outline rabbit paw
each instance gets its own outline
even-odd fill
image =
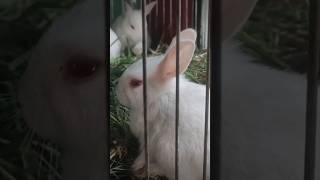
[[[142,43],[141,42],[137,44],[136,44],[132,50],[135,55],[137,56],[141,56],[142,52],[143,52]]]

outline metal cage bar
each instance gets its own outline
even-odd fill
[[[201,37],[200,39],[201,35],[197,32],[200,32],[201,26],[201,2],[204,2],[201,0],[195,0],[194,5],[195,6],[194,9],[195,13],[194,22],[194,26],[196,30],[198,35],[199,35],[196,41],[197,46],[200,46],[200,41]]]
[[[106,120],[107,118],[106,126],[107,134],[106,132],[107,146],[107,154],[106,163],[107,169],[106,167],[107,172],[106,173],[107,177],[110,177],[110,159],[110,146],[111,138],[110,134],[111,130],[110,126],[111,122],[110,113],[110,92],[111,86],[109,82],[110,82],[110,73],[108,73],[111,69],[110,61],[107,57],[105,60],[106,67],[105,76],[105,78],[107,83],[105,84],[107,85],[106,90]],[[107,9],[104,11],[105,23],[105,29],[110,33],[110,28],[107,30],[108,25],[110,26],[110,22],[111,22],[110,18],[108,18],[107,12],[106,10],[109,9],[113,8],[113,6],[110,7],[110,3],[109,3],[106,1],[104,1],[104,5],[105,9]],[[105,41],[108,42],[108,38],[106,33],[105,36]],[[106,54],[106,58],[108,55],[110,58],[110,51],[106,51],[107,52],[109,52],[109,54]],[[107,50],[107,46],[106,43],[105,44],[105,49]]]
[[[145,13],[146,1],[144,0],[141,1],[142,17],[142,26],[143,40],[142,45],[143,43],[143,103],[144,109],[143,113],[144,117],[144,139],[145,147],[144,145],[145,153],[145,167],[147,178],[148,180],[149,178],[149,159],[148,140],[148,132],[147,113],[147,89],[146,76],[147,72],[146,65],[147,47],[146,46],[147,39],[146,34],[146,23],[145,25],[146,19],[146,15]]]
[[[206,75],[207,79],[206,86],[206,90],[205,109],[205,118],[204,144],[204,148],[203,167],[203,180],[206,180],[207,168],[207,152],[208,134],[208,118],[209,112],[208,110],[210,94],[209,94],[211,82],[210,84],[211,77],[210,79],[210,74],[212,67],[212,59],[210,55],[211,55],[211,41],[208,41],[207,58],[207,69]],[[210,24],[211,20],[210,16],[211,12],[210,6],[210,1],[208,1],[208,5],[209,9],[208,14],[208,24]],[[209,25],[208,27],[208,36],[210,40],[211,29]]]
[[[306,118],[306,126],[305,153],[304,180],[315,180],[315,171],[316,149],[316,144],[317,122],[317,89],[319,69],[319,59],[320,37],[320,11],[319,13],[320,8],[320,4],[318,0],[310,0],[310,4],[309,8],[310,12],[309,17],[310,22],[309,31],[309,56],[310,54],[308,73],[307,91]]]
[[[111,17],[110,17],[112,21],[114,18],[114,10],[113,6],[114,6],[113,0],[110,1],[110,6],[111,8],[110,9]],[[106,1],[105,3],[107,3]],[[105,17],[107,17],[106,15]]]
[[[209,56],[212,61],[212,70],[210,74],[213,81],[211,92],[212,97],[211,106],[210,105],[212,116],[212,120],[211,118],[212,123],[210,124],[213,134],[211,139],[213,142],[209,144],[212,145],[212,156],[209,157],[212,158],[212,166],[211,179],[220,180],[221,178],[220,172],[221,156],[221,4],[222,6],[221,0],[215,0],[213,1],[209,0],[209,8],[212,15],[213,20],[209,22],[210,29],[211,29],[210,33],[213,33],[209,40],[210,47],[210,51]]]
[[[175,180],[179,180],[179,140],[178,135],[179,131],[179,88],[180,80],[179,75],[180,63],[179,65],[180,59],[180,39],[181,19],[181,0],[177,0],[176,3],[177,3],[176,10],[176,113],[175,118],[176,116],[175,133]]]

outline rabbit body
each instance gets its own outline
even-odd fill
[[[141,10],[137,10],[132,8],[128,3],[125,3],[125,10],[124,14],[123,14],[116,19],[112,26],[112,28],[115,32],[119,38],[121,43],[121,48],[122,52],[125,48],[128,48],[132,50],[134,54],[138,56],[142,54],[143,50],[143,46],[142,41],[143,41],[142,30],[143,32],[142,23],[142,14]],[[151,41],[149,33],[148,34],[147,22],[145,22],[146,34],[146,43],[147,49],[149,48]],[[156,5],[156,1],[151,3],[146,6],[146,15],[147,15],[151,12],[152,8]]]
[[[181,75],[180,80],[180,89],[179,124],[179,174],[181,179],[189,180],[200,180],[202,176],[203,148],[205,111],[205,86],[191,82]],[[175,86],[175,78],[168,83],[166,88],[159,90],[159,94],[158,97],[150,97],[153,96],[152,91],[148,97],[148,121],[150,166],[152,174],[156,175],[165,175],[170,179],[174,179],[175,145]],[[133,167],[135,171],[139,169],[144,165],[144,131],[143,106],[133,108],[135,109],[131,111],[129,124],[132,132],[139,140],[142,152],[137,159]],[[158,61],[164,57],[155,57],[147,60],[150,61]],[[208,148],[209,153],[210,148]]]
[[[127,32],[131,30],[128,28],[128,24],[129,24],[127,21],[128,17],[118,17],[114,24],[112,26],[118,36],[121,43],[121,51],[125,50],[125,48],[133,49],[132,50],[135,55],[141,55],[142,53],[142,31],[139,33],[134,34],[131,32]],[[141,14],[137,13],[134,21],[139,21],[139,16],[141,20]],[[147,35],[147,41],[150,41],[150,37],[148,32]],[[149,42],[146,44],[150,44]]]
[[[110,59],[111,61],[120,56],[121,50],[121,43],[118,37],[114,31],[110,28]]]

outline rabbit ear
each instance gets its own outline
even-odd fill
[[[188,28],[184,30],[183,30],[180,35],[180,38],[183,39],[187,40],[187,39],[192,41],[196,41],[197,35],[196,31],[194,29]]]
[[[195,42],[197,37],[197,34],[195,30],[191,28],[188,28],[180,32],[180,40],[190,40]],[[168,49],[172,48],[171,47],[176,45],[176,35],[172,40],[169,48]]]
[[[249,17],[254,8],[257,1],[258,0],[223,0],[222,3],[222,39],[223,41],[227,39],[240,30],[246,21]]]
[[[146,15],[150,14],[150,13],[154,7],[157,3],[157,1],[153,1],[155,2],[152,2],[147,5],[146,6],[145,13]]]
[[[126,13],[129,13],[133,11],[133,9],[131,5],[126,1],[125,2],[125,8],[124,9]]]
[[[168,80],[176,76],[176,47],[175,43],[177,42],[173,41],[174,45],[170,45],[170,47],[167,51],[165,56],[161,63],[160,63],[156,72],[156,77],[159,78],[161,82]],[[180,74],[184,72],[185,72],[191,61],[195,50],[195,42],[190,40],[182,40],[181,42],[180,40],[179,52],[180,56],[179,61],[179,72]]]

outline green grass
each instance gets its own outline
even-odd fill
[[[308,53],[308,39],[309,31],[308,6],[305,0],[288,0],[287,2],[283,0],[264,0],[259,1],[253,13],[248,22],[245,26],[242,32],[239,33],[237,37],[243,44],[243,50],[257,58],[256,62],[271,66],[280,70],[291,71],[301,73],[305,73],[307,69],[307,64],[309,56]]]

